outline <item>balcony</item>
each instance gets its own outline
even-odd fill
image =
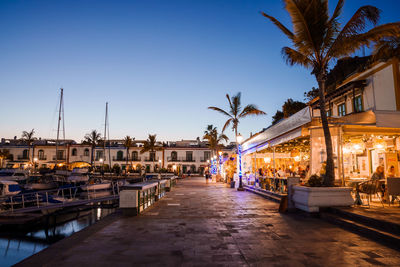
[[[59,157],[53,156],[53,160],[66,160],[66,157],[64,156],[57,156]]]
[[[195,162],[195,158],[185,157],[177,157],[179,158],[172,157],[168,157],[167,160],[169,162]]]
[[[38,160],[44,161],[42,160],[47,160],[47,157],[45,156],[40,156],[39,155]]]
[[[159,161],[159,158],[155,158],[147,157],[145,159],[146,162],[154,162],[152,161],[157,162]]]
[[[20,155],[18,155],[17,158],[19,160],[28,160],[28,156]]]
[[[105,163],[107,159],[106,157],[97,157],[96,156],[95,161],[100,161],[101,158]]]
[[[126,157],[113,157],[112,160],[115,161],[126,161]]]

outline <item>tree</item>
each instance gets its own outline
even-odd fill
[[[235,134],[236,138],[238,134],[237,127],[238,129],[239,119],[242,119],[251,115],[265,115],[266,113],[260,110],[253,104],[249,104],[242,108],[241,103],[241,95],[240,91],[237,95],[230,97],[229,94],[226,94],[226,98],[228,99],[229,105],[229,111],[226,111],[220,108],[211,106],[207,108],[220,112],[225,115],[229,118],[225,123],[222,132],[224,132],[227,127],[232,123],[232,129]]]
[[[161,151],[163,148],[159,146],[156,145],[157,141],[156,140],[156,134],[153,135],[149,134],[148,139],[144,142],[143,147],[140,152],[140,153],[151,152]],[[155,157],[156,156],[152,157],[153,165],[153,170],[155,166]]]
[[[293,29],[293,33],[275,18],[263,12],[262,15],[266,17],[286,35],[292,43],[293,47],[282,47],[282,54],[288,65],[299,65],[311,69],[317,81],[319,89],[319,104],[321,120],[324,134],[327,158],[326,167],[326,173],[324,179],[324,186],[334,186],[334,170],[333,153],[331,135],[329,129],[325,105],[325,98],[327,74],[327,69],[332,60],[343,58],[352,54],[363,46],[368,45],[385,37],[392,36],[398,34],[400,30],[400,23],[392,23],[376,26],[381,12],[376,7],[370,6],[363,6],[358,9],[347,23],[342,27],[338,19],[344,4],[344,0],[339,0],[331,17],[329,15],[328,4],[328,0],[284,0],[285,7],[291,18]],[[374,27],[366,32],[366,29],[370,22]]]
[[[101,139],[101,134],[96,130],[92,130],[92,131],[84,136],[84,140],[83,143],[91,145],[91,165],[93,168],[94,156],[94,151],[97,145],[100,143]]]
[[[130,147],[134,146],[133,145],[133,142],[135,138],[131,138],[130,136],[126,136],[124,139],[124,145],[126,149],[127,153],[126,160],[126,171],[128,171],[128,167],[129,153]],[[132,161],[131,164],[132,166]]]
[[[400,59],[400,36],[393,36],[389,37],[383,38],[375,43],[373,55],[374,59],[379,60],[387,60],[393,57]]]
[[[0,168],[3,168],[4,164],[4,160],[7,159],[9,159],[11,155],[9,152],[9,150],[5,149],[1,150],[0,151],[0,157],[1,163]]]
[[[308,102],[312,100],[317,97],[318,97],[319,93],[319,92],[318,88],[312,87],[312,89],[311,90],[304,93],[304,100]]]
[[[286,100],[282,107],[283,115],[284,113],[284,118],[287,118],[301,110],[307,106],[306,104],[300,101],[294,101],[294,100],[290,98]]]
[[[213,153],[215,156],[217,153],[217,152],[222,146],[220,143],[223,141],[227,141],[230,139],[224,134],[218,134],[217,128],[212,125],[208,125],[204,134],[203,139],[208,141],[208,145],[210,149]]]
[[[28,132],[29,131],[23,131],[22,134],[22,139],[25,144],[28,145],[28,159],[30,163],[31,161],[31,154],[30,154],[32,143],[33,145],[34,140],[36,140],[35,136],[34,138],[33,136],[35,132],[33,128],[32,130]]]
[[[282,111],[278,110],[277,110],[274,116],[272,116],[272,125],[276,124],[277,123],[284,118],[284,113]]]

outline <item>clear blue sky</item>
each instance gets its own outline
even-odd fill
[[[146,138],[149,133],[156,133],[160,140],[192,139],[201,136],[207,124],[213,124],[221,129],[225,120],[223,116],[207,109],[209,105],[227,107],[225,94],[241,91],[243,103],[254,103],[267,112],[268,116],[245,119],[238,128],[245,137],[269,125],[275,112],[288,97],[303,101],[303,93],[316,84],[309,71],[298,67],[287,66],[280,56],[281,47],[289,44],[283,35],[258,12],[263,11],[273,15],[288,25],[289,19],[281,0],[249,1],[238,0],[126,1],[20,1],[2,0],[0,4],[0,94],[0,137],[20,136],[22,131],[35,128],[36,136],[52,138],[56,136],[56,112],[60,86],[65,89],[65,111],[66,137],[79,141],[92,129],[103,130],[105,102],[110,102],[110,133],[112,138],[121,138],[126,135],[134,136],[138,139]],[[371,4],[383,10],[381,23],[399,21],[400,0],[348,0],[344,7],[343,21],[348,19],[361,5]],[[331,11],[338,1],[330,1]]]

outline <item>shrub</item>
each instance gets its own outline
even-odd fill
[[[315,174],[311,176],[310,177],[307,182],[306,185],[306,186],[313,187],[321,187],[323,183],[323,178]]]

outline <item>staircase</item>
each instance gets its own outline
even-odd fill
[[[390,247],[400,251],[400,220],[396,221],[392,221],[386,220],[380,216],[370,216],[357,211],[351,208],[329,208],[329,209],[320,213],[321,218],[329,222],[351,231],[364,236],[373,240],[384,244]]]

